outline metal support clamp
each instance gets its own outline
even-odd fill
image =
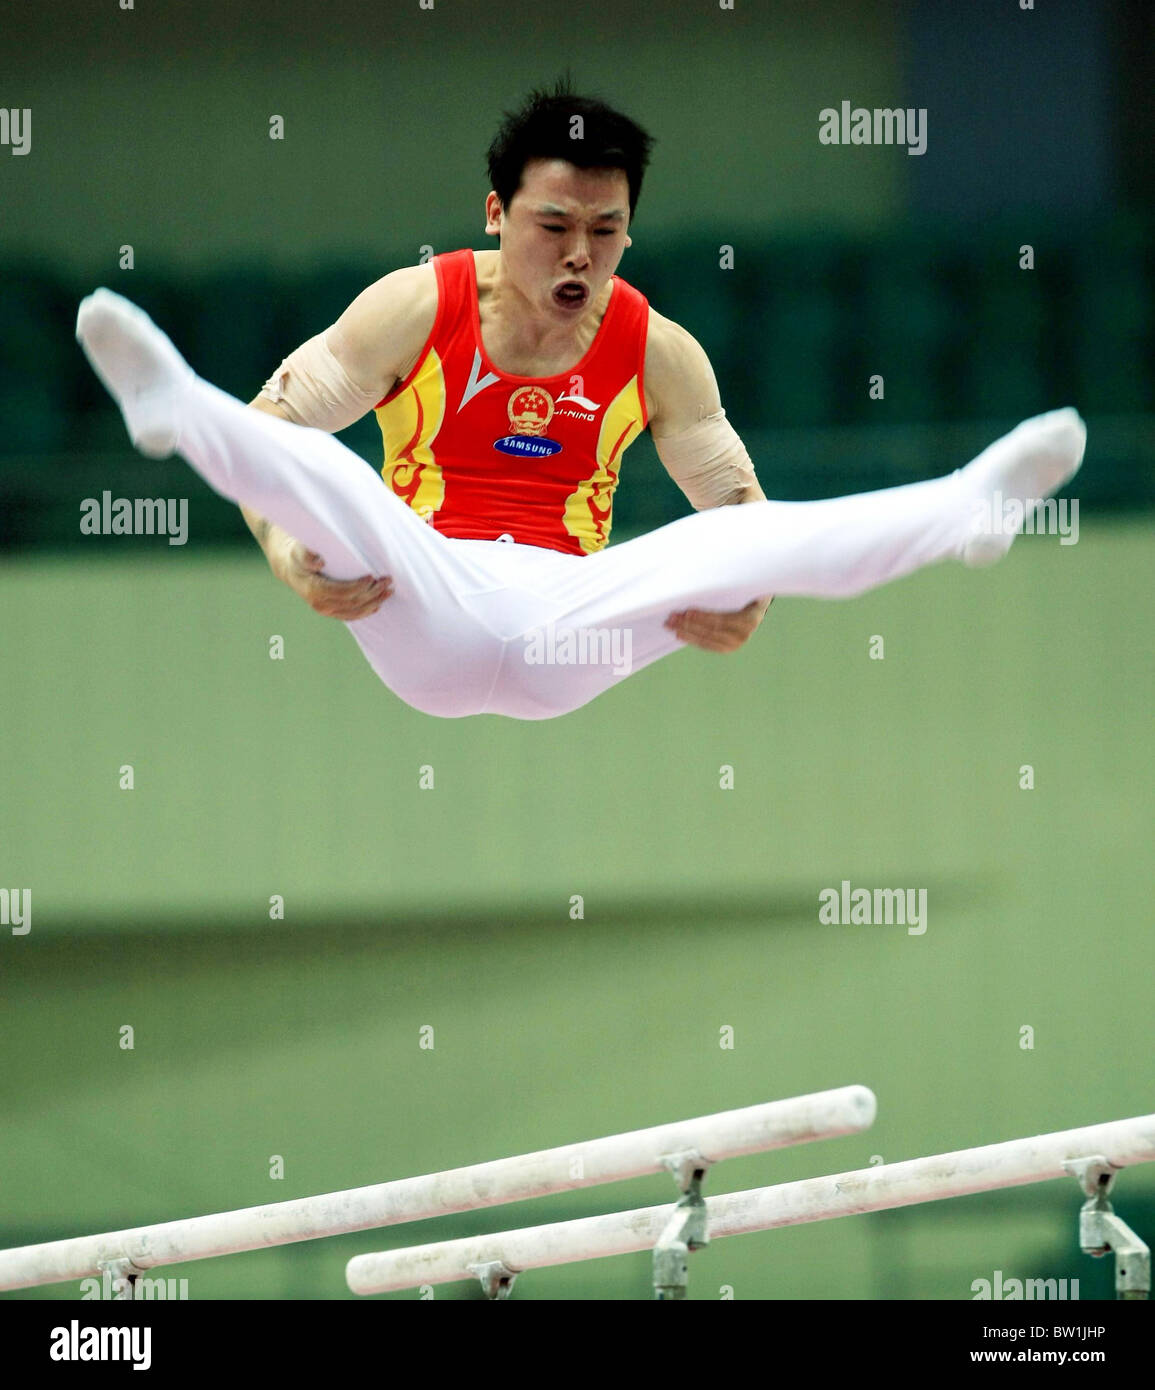
[[[707,1210],[701,1192],[701,1184],[711,1163],[696,1150],[686,1150],[661,1157],[662,1166],[671,1172],[683,1194],[654,1247],[653,1258],[654,1299],[661,1301],[684,1299],[688,1285],[688,1253],[708,1245]]]
[[[98,1262],[97,1266],[102,1278],[106,1272],[112,1277],[114,1290],[113,1301],[130,1301],[135,1298],[136,1281],[145,1271],[137,1266],[130,1257],[126,1256]]]
[[[1081,1208],[1079,1225],[1080,1245],[1084,1253],[1098,1258],[1113,1252],[1115,1258],[1116,1298],[1123,1300],[1146,1300],[1151,1290],[1151,1265],[1149,1248],[1115,1213],[1107,1198],[1118,1170],[1102,1154],[1087,1157],[1065,1160],[1062,1166],[1076,1177],[1088,1199]]]
[[[468,1270],[479,1278],[485,1297],[491,1301],[508,1299],[517,1275],[506,1267],[502,1261],[497,1260],[467,1266]]]

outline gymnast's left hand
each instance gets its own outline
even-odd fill
[[[740,610],[728,612],[692,609],[672,613],[664,625],[682,641],[712,652],[727,653],[736,651],[747,642],[760,625],[773,600],[772,596],[754,600]]]

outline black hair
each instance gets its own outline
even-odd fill
[[[553,90],[534,89],[518,112],[503,112],[504,119],[487,153],[490,182],[506,212],[521,183],[525,164],[532,159],[561,159],[581,168],[616,168],[625,171],[629,186],[629,213],[633,218],[654,139],[643,128],[599,99],[573,93],[569,74],[557,81]],[[573,117],[581,117],[581,138],[574,138]]]

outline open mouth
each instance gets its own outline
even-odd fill
[[[579,282],[573,281],[564,283],[554,288],[553,295],[555,302],[568,308],[575,308],[583,306],[587,302],[589,295],[588,288]]]

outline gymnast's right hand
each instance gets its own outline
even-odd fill
[[[278,528],[272,528],[266,553],[273,574],[294,591],[318,614],[349,622],[372,616],[393,592],[392,578],[368,576],[351,580],[336,580],[323,575],[324,558]]]

